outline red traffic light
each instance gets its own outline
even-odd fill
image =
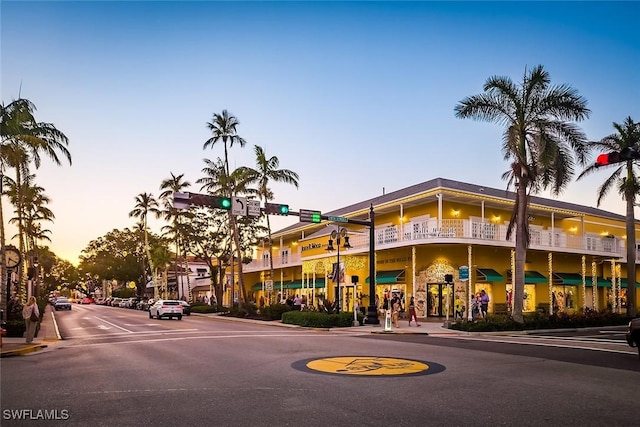
[[[619,152],[612,152],[598,155],[595,166],[598,167],[631,160],[640,159],[640,153],[633,147],[626,147]]]
[[[601,154],[597,157],[595,166],[598,167],[608,165],[619,162],[620,161],[618,152],[613,152],[611,153]]]

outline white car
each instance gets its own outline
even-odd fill
[[[157,317],[159,320],[163,317],[170,317],[168,318],[176,317],[180,320],[182,320],[183,312],[183,308],[181,302],[177,300],[157,300],[149,309],[149,318]]]

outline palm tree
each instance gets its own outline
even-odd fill
[[[170,231],[173,236],[176,250],[175,253],[175,261],[174,270],[177,288],[179,289],[178,280],[178,262],[180,250],[180,240],[181,218],[184,214],[183,210],[174,208],[169,198],[176,192],[181,192],[186,188],[190,187],[191,183],[187,181],[184,181],[184,174],[175,175],[171,172],[171,177],[162,181],[160,188],[162,191],[159,197],[163,202],[165,209],[163,213],[165,220],[172,221],[173,225]],[[179,291],[178,292],[178,298],[180,298]]]
[[[279,159],[275,156],[267,158],[265,151],[262,147],[255,145],[254,152],[256,156],[256,169],[244,168],[245,172],[251,181],[258,184],[258,195],[265,203],[269,200],[274,199],[269,187],[270,182],[281,182],[293,185],[297,188],[299,187],[299,177],[297,173],[288,169],[278,169],[279,165]],[[274,280],[274,272],[272,254],[272,250],[273,246],[272,242],[270,220],[269,215],[266,215],[269,244],[270,278]]]
[[[0,149],[2,156],[0,156],[0,173],[7,167],[15,168],[16,177],[15,182],[19,189],[22,184],[22,177],[28,174],[29,165],[32,161],[37,170],[41,165],[41,154],[44,154],[57,165],[61,164],[59,153],[68,160],[71,166],[71,155],[67,148],[69,139],[51,123],[37,122],[34,116],[36,109],[35,105],[28,100],[20,98],[7,105],[1,104],[0,109],[0,130],[1,140]],[[17,206],[19,214],[18,221],[18,229],[20,249],[24,254],[25,246],[23,234],[23,219],[21,215],[23,199],[22,194],[18,194]],[[26,283],[26,257],[23,257],[23,265],[20,275],[22,283]],[[2,222],[0,233],[2,240],[1,245],[4,254],[4,223]],[[4,271],[4,260],[2,266]]]
[[[587,108],[587,101],[568,85],[551,85],[549,74],[540,64],[524,74],[522,83],[518,86],[508,77],[495,76],[488,78],[483,87],[484,93],[468,97],[459,102],[454,109],[456,117],[492,122],[505,126],[502,148],[504,159],[511,161],[511,169],[503,174],[502,178],[508,181],[507,188],[514,183],[517,194],[507,232],[507,239],[510,239],[515,227],[515,270],[512,274],[514,300],[512,316],[515,321],[523,324],[524,267],[529,243],[528,210],[529,195],[550,188],[553,194],[559,195],[569,183],[574,173],[575,161],[584,166],[587,150],[587,140],[585,134],[572,122],[587,119],[591,111]]]
[[[244,168],[235,169],[230,175],[227,175],[224,161],[218,157],[216,162],[206,159],[204,161],[206,166],[201,170],[206,176],[199,179],[195,182],[202,185],[201,188],[211,194],[229,197],[241,194],[255,194],[257,191],[249,187],[251,181]],[[242,264],[243,256],[239,230],[236,219],[229,210],[229,217],[232,230],[234,245],[236,253],[235,259],[238,261],[238,270],[239,284],[241,289],[243,300],[247,301],[242,270]]]
[[[163,246],[156,246],[152,252],[152,262],[154,270],[154,277],[158,277],[158,271],[161,270],[163,279],[164,287],[164,298],[166,299],[170,298],[170,295],[168,287],[167,266],[171,263],[171,255],[167,248]]]
[[[636,279],[636,240],[634,210],[636,198],[640,191],[640,175],[633,158],[619,163],[610,164],[602,167],[614,168],[613,172],[598,189],[597,207],[615,185],[618,192],[626,202],[627,271],[627,315],[634,318],[636,314],[636,289],[635,285]],[[589,142],[589,145],[595,150],[614,152],[620,152],[630,150],[640,152],[640,122],[635,122],[628,116],[622,124],[612,123],[616,133],[609,135],[598,141]],[[578,180],[600,169],[594,164],[586,168],[578,177]]]
[[[228,148],[236,144],[244,147],[246,142],[237,132],[237,126],[240,124],[236,117],[230,114],[227,110],[223,110],[221,114],[214,113],[212,121],[207,123],[207,126],[213,135],[204,143],[203,148],[212,147],[218,143],[222,143],[224,147],[224,176],[230,178],[231,174],[229,166],[228,153]],[[244,288],[244,280],[242,268],[242,259],[238,226],[235,216],[229,211],[229,220],[237,253],[238,265],[239,282],[244,298],[246,291]],[[232,188],[227,185],[225,189],[229,190],[222,193],[226,196],[231,197],[235,195]]]
[[[155,214],[156,218],[160,217],[160,212],[157,201],[151,193],[142,193],[135,197],[136,204],[133,210],[129,212],[129,217],[139,218],[143,228],[144,233],[145,247],[148,262],[153,275],[154,287],[154,297],[157,298],[158,294],[157,279],[154,266],[152,262],[148,240],[148,215],[151,213]],[[146,270],[144,273],[144,285],[146,288]]]
[[[218,143],[222,143],[224,147],[224,160],[225,170],[228,176],[230,172],[228,158],[228,148],[233,147],[234,144],[239,144],[242,148],[246,144],[245,140],[237,134],[237,127],[240,123],[235,116],[229,114],[228,110],[223,110],[221,114],[214,113],[212,122],[207,122],[207,127],[212,133],[212,137],[210,138],[204,143],[203,148],[212,147]]]

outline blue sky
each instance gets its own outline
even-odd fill
[[[37,172],[37,182],[44,187],[57,221],[50,225],[53,252],[73,262],[90,240],[135,223],[128,215],[137,194],[148,191],[158,196],[161,180],[183,172],[192,183],[202,176],[203,160],[223,157],[222,148],[201,149],[209,135],[205,124],[225,108],[240,120],[239,132],[248,142],[247,147],[230,150],[231,166],[254,166],[253,144],[264,147],[268,156],[278,156],[281,166],[300,173],[300,189],[274,184],[276,202],[290,203],[291,209],[317,209],[325,212],[437,177],[505,188],[501,175],[508,167],[500,152],[502,128],[498,125],[454,118],[453,108],[463,97],[481,93],[484,80],[493,75],[509,76],[518,83],[527,67],[544,64],[555,84],[568,83],[588,100],[592,116],[580,125],[590,139],[599,139],[613,132],[612,122],[620,123],[628,116],[640,122],[640,33],[637,29],[640,2],[118,2],[25,2],[1,1],[1,101],[8,104],[20,94],[36,104],[38,120],[53,123],[68,136],[74,165],[58,167],[46,162]],[[595,207],[595,190],[609,174],[605,171],[570,185],[561,199]],[[599,207],[624,215],[624,203],[613,193]],[[280,218],[275,225],[286,226],[294,220]]]

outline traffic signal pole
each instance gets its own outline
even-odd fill
[[[370,299],[366,318],[365,319],[365,324],[379,325],[378,313],[375,305],[376,283],[375,256],[375,215],[372,203],[370,209],[369,221],[336,216],[319,215],[320,220],[355,224],[369,227],[369,299]],[[289,211],[288,215],[300,216],[300,212]],[[305,215],[312,211],[302,211]],[[316,223],[321,222],[313,220]]]
[[[229,210],[235,215],[239,214],[257,216],[261,213],[289,216],[298,216],[302,222],[319,223],[324,220],[333,222],[348,223],[369,227],[369,296],[370,300],[365,324],[379,325],[377,309],[375,305],[376,284],[375,255],[375,221],[373,203],[370,207],[370,213],[368,221],[335,216],[322,215],[319,211],[303,210],[297,212],[289,210],[289,205],[285,204],[267,203],[264,208],[255,207],[255,212],[246,207],[243,213],[235,213],[234,203],[239,202],[243,208],[247,201],[242,198],[231,198],[206,194],[186,193],[175,192],[174,197],[174,207],[178,209],[187,209],[191,206],[199,206]]]

